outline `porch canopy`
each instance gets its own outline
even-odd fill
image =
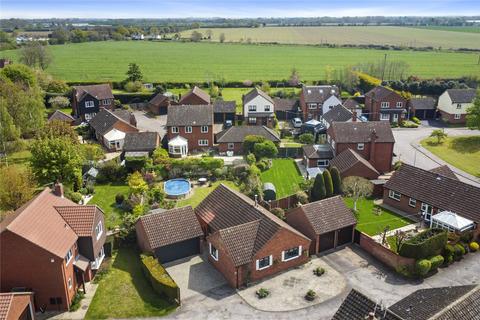
[[[432,216],[431,223],[431,228],[438,228],[445,229],[452,232],[456,231],[460,232],[470,230],[475,228],[475,223],[472,221],[449,211],[444,211]]]
[[[177,155],[186,156],[188,153],[188,140],[180,136],[176,136],[168,142],[168,147],[169,153],[173,155]]]
[[[104,135],[104,138],[108,141],[110,142],[122,140],[125,138],[126,133],[121,131],[114,128]]]

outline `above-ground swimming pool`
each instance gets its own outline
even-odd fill
[[[190,183],[188,180],[184,179],[173,179],[166,181],[164,184],[164,189],[167,196],[172,198],[176,198],[180,197],[185,196],[190,193],[191,187]]]

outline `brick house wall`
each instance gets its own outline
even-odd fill
[[[441,117],[441,119],[445,122],[453,124],[465,124],[466,122],[466,113],[460,114],[460,119],[455,119],[455,114],[448,113],[442,110],[439,110]]]
[[[146,236],[146,232],[144,228],[142,222],[141,224],[139,219],[135,225],[136,231],[136,237],[138,246],[142,252],[146,253],[147,252],[152,252],[152,247],[151,249],[149,245]]]
[[[228,146],[229,143],[220,143],[219,142],[218,147],[219,152],[224,153],[228,151],[233,151],[234,153],[234,155],[239,155],[243,154],[243,143],[233,143],[234,146],[233,149],[229,149]]]
[[[410,197],[401,194],[400,200],[398,201],[389,197],[389,190],[391,189],[384,188],[383,199],[384,203],[389,205],[409,214],[418,216],[419,219],[423,219],[421,216],[421,206],[422,202],[417,199],[416,204],[414,207],[409,205],[409,201]],[[432,207],[432,214],[438,213],[438,208],[433,206]]]
[[[198,96],[194,94],[189,94],[188,96],[184,96],[181,104],[186,105],[204,105],[209,104],[209,102],[204,100]]]
[[[73,262],[76,252],[67,266],[64,260],[24,239],[7,230],[0,234],[0,252],[1,256],[0,263],[0,291],[10,291],[15,287],[24,287],[32,289],[35,294],[35,306],[38,308],[46,306],[47,311],[52,310],[68,310],[77,289],[77,285]],[[54,305],[50,304],[50,298],[59,297],[63,300],[61,305]],[[70,277],[72,280],[72,287],[68,288],[67,282]]]
[[[311,239],[311,243],[309,247],[309,252],[311,255],[317,253],[319,249],[318,243],[319,238],[315,231],[307,220],[300,206],[286,213],[287,223],[294,228]]]
[[[315,104],[315,109],[309,109],[309,107],[305,101],[305,98],[303,94],[303,89],[300,95],[300,103],[303,120],[303,121],[307,121],[310,119],[319,119],[319,116],[323,115],[322,114],[322,106],[321,104],[311,103],[311,105]]]
[[[172,133],[171,126],[167,127],[167,135],[168,141],[179,135],[188,140],[188,152],[197,151],[201,151],[212,147],[214,139],[213,130],[213,126],[209,124],[207,133],[201,133],[201,126],[192,126],[192,133],[186,133],[186,126],[178,126],[179,133]],[[208,146],[199,146],[197,141],[201,139],[208,140]]]
[[[394,143],[387,143],[375,142],[375,147],[373,159],[370,158],[372,143],[364,143],[364,150],[357,150],[357,143],[335,143],[335,154],[339,154],[345,150],[350,148],[355,151],[367,160],[380,172],[388,172],[392,170],[392,161],[393,155]]]
[[[342,179],[346,177],[353,176],[357,176],[362,177],[369,180],[377,179],[378,177],[378,173],[363,165],[362,163],[358,162],[358,163],[341,173],[341,177]]]
[[[388,96],[383,98],[380,100],[374,99],[373,95],[365,95],[365,109],[369,114],[369,121],[380,121],[381,103],[384,102],[389,102],[389,107],[385,109],[405,109],[407,106],[407,101],[402,97],[395,92],[391,92]],[[399,121],[405,118],[401,112],[399,115]],[[397,102],[402,102],[402,107],[397,107]],[[390,122],[393,122],[393,116],[391,113],[390,118]]]
[[[207,247],[208,259],[211,264],[222,274],[227,281],[230,286],[234,288],[240,287],[242,284],[242,280],[244,276],[244,266],[235,267],[233,262],[227,252],[224,246],[222,241],[220,241],[218,232],[207,237]],[[209,249],[209,242],[218,250],[218,261],[213,258],[210,254]]]

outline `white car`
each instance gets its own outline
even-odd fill
[[[295,119],[291,119],[293,120],[291,121],[294,128],[300,128],[302,125],[302,120],[299,118],[293,118]]]

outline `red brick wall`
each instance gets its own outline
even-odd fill
[[[192,133],[186,133],[186,127],[179,127],[179,133],[171,133],[171,127],[167,127],[167,134],[168,140],[172,140],[175,136],[180,135],[188,140],[188,148],[189,153],[193,151],[201,151],[209,148],[213,146],[214,137],[213,134],[213,126],[209,125],[207,133],[201,133],[201,126],[192,126]],[[208,146],[198,146],[198,140],[205,139],[209,141]]]
[[[386,97],[381,99],[372,99],[372,95],[365,95],[365,108],[369,114],[370,112],[369,119],[371,121],[379,121],[380,119],[381,102],[389,102],[389,109],[396,109],[396,102],[403,102],[402,107],[397,109],[403,109],[407,108],[407,104],[405,99],[399,95],[393,92]],[[393,117],[392,115],[389,121],[392,121]],[[403,118],[403,114],[401,117]]]
[[[209,104],[209,102],[202,99],[196,95],[194,94],[190,94],[187,96],[181,97],[185,100],[182,100],[181,104],[186,105],[204,105]]]
[[[138,246],[142,252],[152,252],[152,251],[148,243],[145,230],[139,219],[135,225],[136,229],[136,237]]]
[[[337,155],[349,148],[355,151],[370,162],[380,173],[385,172],[390,172],[392,169],[392,161],[393,155],[394,143],[382,143],[376,142],[375,145],[374,158],[370,160],[370,153],[371,143],[365,143],[364,150],[357,150],[357,143],[336,143],[335,147]]]
[[[121,131],[126,133],[129,132],[138,132],[139,130],[131,125],[129,125],[126,123],[122,121],[118,121],[113,125],[113,129],[114,128]]]
[[[237,269],[234,264],[227,252],[224,246],[222,241],[219,241],[218,232],[217,234],[213,234],[207,237],[207,247],[208,259],[219,272],[224,276],[227,281],[229,285],[235,288],[239,286],[237,283]],[[218,257],[218,261],[212,258],[209,251],[209,247],[208,243],[212,243],[212,245],[219,251]],[[241,284],[243,275],[239,269],[238,279]]]
[[[63,259],[59,258],[9,231],[5,231],[0,234],[0,281],[0,291],[9,291],[15,287],[24,287],[31,288],[35,295],[35,301],[36,309],[47,305],[47,310],[68,310],[77,287],[76,279],[73,267],[73,257],[67,267]],[[61,297],[63,305],[50,305],[49,297]],[[68,289],[67,282],[68,278],[72,278],[72,288]]]
[[[363,177],[369,180],[376,179],[378,178],[378,174],[376,172],[365,166],[361,163],[357,163],[357,164],[345,171],[341,173],[341,177],[344,178],[350,176],[358,176]]]
[[[316,254],[318,250],[318,235],[317,235],[308,221],[300,207],[296,207],[298,208],[293,209],[286,214],[287,223],[294,228],[311,239],[311,243],[309,247],[309,254]]]
[[[243,154],[243,143],[234,143],[234,149],[228,149],[228,143],[220,143],[219,142],[218,147],[219,152],[226,153],[224,152],[230,151],[234,151],[235,156],[236,155],[240,155]]]
[[[466,114],[461,114],[461,118],[460,119],[456,119],[454,118],[454,114],[446,113],[445,111],[439,110],[441,115],[441,119],[446,122],[448,123],[455,124],[462,124],[466,123]]]
[[[422,202],[417,200],[416,202],[416,206],[414,207],[409,206],[409,197],[401,194],[400,201],[396,201],[396,200],[389,197],[389,189],[385,188],[384,187],[383,199],[384,203],[385,203],[400,210],[413,215],[418,215],[419,218],[421,218],[420,212],[421,208],[421,204]],[[437,214],[438,208],[434,207],[433,208],[433,214]]]

